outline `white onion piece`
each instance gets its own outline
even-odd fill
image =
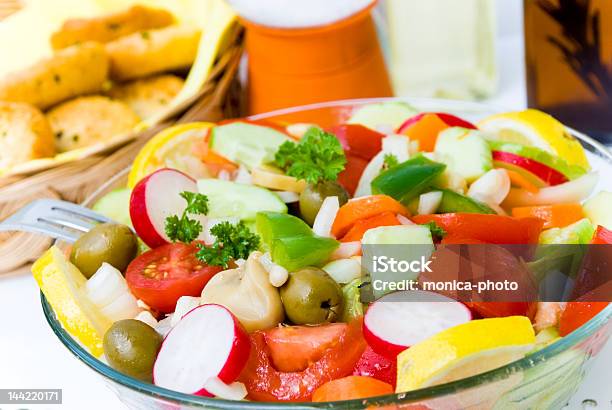
[[[205,390],[212,394],[216,397],[223,399],[230,400],[241,400],[245,398],[247,394],[246,388],[244,384],[239,382],[235,382],[228,385],[222,381],[217,377],[215,377],[208,380],[203,386]]]
[[[382,139],[382,151],[386,154],[390,154],[394,155],[397,159],[399,163],[405,162],[409,159],[410,149],[410,141],[408,137],[403,135],[393,134],[387,136]]]
[[[488,203],[487,205],[491,208],[499,215],[506,216],[508,215],[506,211],[498,205],[493,203]]]
[[[218,173],[217,178],[221,180],[229,181],[231,180],[231,176],[229,172],[226,170],[222,170]]]
[[[323,267],[323,270],[329,274],[338,284],[345,284],[350,282],[353,280],[361,277],[361,263],[351,258],[345,258],[343,259],[338,259],[330,262]]]
[[[295,123],[289,125],[285,127],[286,132],[291,136],[297,139],[301,139],[308,130],[313,127],[317,127],[317,125],[309,123]]]
[[[510,191],[511,183],[508,173],[505,169],[492,169],[480,177],[472,183],[467,193],[467,196],[484,202],[488,204],[494,204],[499,205],[506,197]]]
[[[183,316],[201,304],[201,300],[199,297],[185,296],[181,296],[178,300],[175,309],[169,324],[173,327],[181,320]]]
[[[331,260],[342,259],[349,258],[353,256],[361,254],[361,241],[354,241],[352,242],[344,242],[340,243],[339,247],[334,251],[330,257]]]
[[[146,311],[141,311],[141,312],[133,318],[136,320],[138,320],[143,322],[154,328],[158,325],[158,321],[153,316],[150,312],[145,310]]]
[[[396,214],[396,216],[401,225],[416,225],[414,222],[405,216],[400,214]]]
[[[295,192],[287,191],[272,191],[279,196],[284,203],[291,203],[298,202],[299,200],[299,194]]]
[[[442,200],[443,192],[439,191],[434,191],[426,193],[420,195],[419,200],[417,212],[420,215],[425,215],[434,214],[437,210]]]
[[[382,151],[373,157],[364,170],[360,178],[358,185],[354,194],[354,198],[364,197],[372,194],[371,187],[371,183],[374,178],[379,175],[384,163],[384,157],[386,153]]]
[[[140,313],[141,309],[138,307],[136,298],[128,291],[124,293],[112,302],[99,310],[101,313],[113,322],[125,319],[131,319]]]
[[[573,203],[580,202],[588,197],[592,192],[597,184],[599,177],[598,172],[592,172],[576,179],[559,185],[542,188],[536,193],[529,192],[523,189],[511,188],[510,192],[503,203],[503,208],[511,208],[523,206],[551,205],[565,203]]]
[[[250,173],[247,169],[247,168],[242,165],[241,164],[237,171],[233,182],[250,185],[252,184],[252,178]]]
[[[174,316],[174,314],[168,314],[164,319],[160,320],[154,328],[162,337],[165,337],[169,332],[172,328],[171,323]]]
[[[331,228],[340,207],[338,196],[329,196],[324,199],[313,224],[313,232],[317,235],[325,237],[332,237]]]
[[[205,242],[205,244],[209,245],[214,243],[216,239],[214,235],[211,234],[211,229],[216,225],[223,222],[228,222],[231,224],[236,224],[239,222],[239,218],[233,217],[222,217],[218,218],[207,218],[206,222],[203,225],[204,228],[201,235],[200,234],[199,239]]]
[[[111,265],[107,263],[103,263],[101,267],[96,272],[86,283],[86,292],[88,297],[98,308],[102,308],[108,305],[124,294],[129,292],[126,282],[120,271],[115,268]]]
[[[270,253],[266,251],[259,259],[259,261],[266,271],[268,272],[270,284],[275,287],[281,287],[288,279],[288,273],[287,269],[277,264],[272,261]]]

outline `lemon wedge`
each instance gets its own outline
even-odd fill
[[[491,370],[521,358],[534,347],[535,335],[530,320],[522,315],[509,317],[475,320],[447,329],[403,351],[397,358],[398,371],[396,392],[404,392],[456,380]]]
[[[166,167],[180,170],[195,178],[209,177],[208,171],[196,153],[197,145],[203,143],[205,135],[214,124],[205,122],[197,122],[193,123],[180,124],[165,129],[153,137],[139,152],[134,161],[128,179],[128,185],[131,189],[143,178],[157,170]]]
[[[32,273],[40,288],[53,309],[58,319],[69,333],[87,347],[94,356],[99,357],[103,352],[103,336],[112,323],[98,311],[85,295],[83,288],[87,280],[75,266],[71,264],[60,250],[54,246],[39,258],[32,267]]]
[[[571,165],[578,165],[588,170],[589,166],[583,146],[574,137],[567,132],[563,124],[551,116],[541,111],[533,109],[528,109],[523,111],[502,113],[490,116],[478,124],[479,129],[485,132],[497,140],[515,143],[539,148],[562,158]]]

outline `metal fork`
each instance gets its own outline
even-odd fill
[[[87,208],[69,202],[49,199],[38,199],[30,203],[0,223],[0,232],[5,231],[22,231],[42,234],[54,238],[73,243],[84,233],[88,231],[97,224],[111,222],[110,219]]]

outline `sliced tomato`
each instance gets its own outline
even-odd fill
[[[367,230],[383,226],[392,226],[401,225],[396,215],[391,212],[385,212],[375,216],[357,221],[350,229],[344,237],[342,237],[341,242],[347,242],[360,241]]]
[[[354,375],[330,381],[317,389],[314,393],[312,399],[313,402],[323,402],[349,400],[379,396],[393,393],[393,387],[389,384],[368,376],[354,376]]]
[[[484,318],[506,317],[511,316],[526,316],[533,320],[534,314],[535,316],[536,303],[530,302],[466,302],[465,304],[472,310]]]
[[[279,327],[267,330],[263,332],[266,343],[269,349],[273,365],[278,371],[288,372],[303,371],[310,365],[320,359],[329,348],[335,346],[346,331],[348,326],[345,322],[320,326],[293,326]]]
[[[375,131],[362,125],[354,124],[342,124],[330,128],[329,132],[335,135],[341,143],[347,155],[355,156],[363,159],[369,161],[379,152],[382,150],[382,141],[384,134]]]
[[[559,324],[559,332],[561,336],[565,336],[577,329],[586,323],[608,306],[609,302],[577,302],[568,302],[563,312],[560,317]]]
[[[125,277],[129,288],[132,293],[152,308],[163,313],[170,313],[174,311],[178,299],[182,296],[199,296],[203,288],[214,275],[222,270],[220,267],[211,267],[198,260],[195,255],[198,249],[194,244],[170,243],[148,251],[139,256],[131,262],[127,269]]]
[[[352,196],[357,188],[360,179],[365,169],[368,164],[368,161],[360,157],[353,155],[349,154],[346,156],[347,161],[345,168],[338,176],[338,182],[346,189],[348,193]]]
[[[397,369],[396,360],[391,360],[375,352],[372,348],[368,346],[355,366],[353,371],[353,375],[362,376],[369,376],[382,381],[391,384],[395,389],[397,373]]]
[[[417,215],[412,218],[415,223],[422,224],[433,222],[445,230],[450,238],[459,238],[466,239],[470,238],[477,241],[494,244],[537,244],[542,227],[544,222],[538,218],[516,218],[507,216],[488,214],[456,213],[450,213],[446,214],[424,215]]]
[[[592,241],[593,244],[612,244],[612,231],[607,229],[606,228],[602,226],[598,226],[596,232]]]
[[[276,369],[272,359],[271,346],[267,344],[265,332],[258,331],[251,334],[251,354],[246,366],[238,380],[245,384],[249,399],[259,401],[309,401],[314,391],[328,381],[344,377],[351,374],[356,362],[366,348],[366,343],[363,337],[361,328],[363,320],[359,319],[348,324],[336,343],[326,349],[320,358],[301,371],[285,372]],[[310,337],[306,344],[312,343]]]

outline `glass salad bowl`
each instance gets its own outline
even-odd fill
[[[117,371],[93,356],[63,328],[41,292],[41,302],[46,319],[59,339],[71,352],[88,366],[103,376],[122,401],[132,409],[193,409],[197,408],[224,409],[338,408],[347,409],[369,408],[436,409],[560,409],[567,403],[582,381],[591,364],[607,341],[612,329],[612,304],[576,331],[521,359],[496,369],[460,380],[408,392],[371,398],[338,402],[316,403],[268,403],[214,399],[179,393],[131,378]],[[453,101],[395,98],[339,101],[281,110],[251,117],[288,123],[305,122],[328,126],[340,123],[348,119],[354,110],[366,104],[388,101],[405,101],[422,111],[446,112],[474,121],[503,110],[479,104]],[[612,171],[612,154],[597,142],[575,130],[567,129],[583,144],[593,168],[600,171],[600,176],[609,175]],[[126,186],[128,169],[99,189],[84,205],[91,205],[111,190]],[[601,178],[597,190],[605,189],[611,190],[612,181]]]

